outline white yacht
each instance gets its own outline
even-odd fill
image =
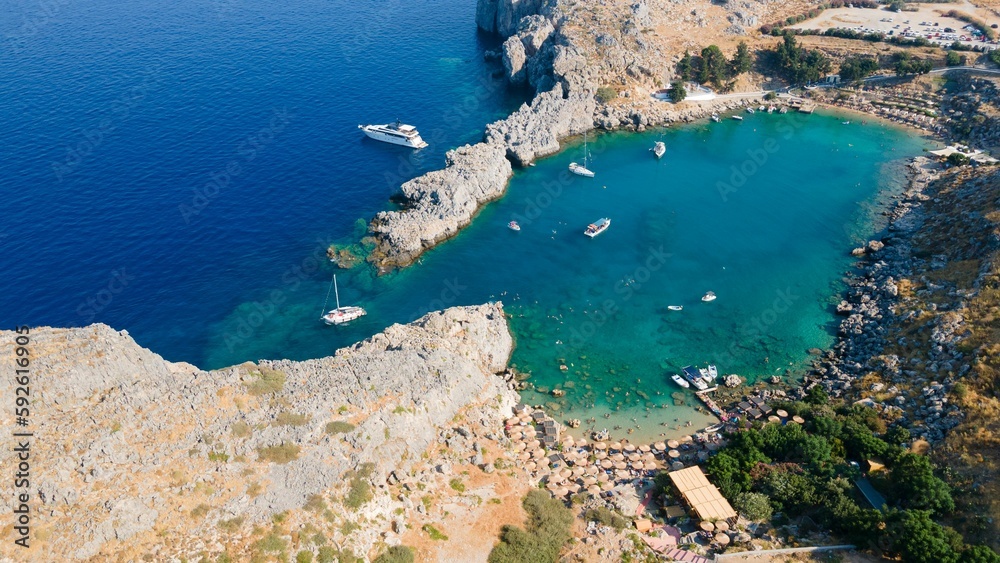
[[[508,223],[508,228],[514,231],[520,231],[521,229],[520,225],[515,221],[513,220]]]
[[[715,365],[708,365],[708,366],[707,370],[710,376],[712,381],[713,381],[717,379],[719,374],[718,373],[717,366]]]
[[[394,123],[375,125],[358,125],[365,135],[375,140],[409,147],[417,149],[425,147],[429,145],[421,138],[419,133],[415,127],[411,125],[403,124],[398,120]]]
[[[712,114],[710,117],[712,121],[717,123],[720,122],[720,117],[716,114]]]
[[[673,311],[681,311],[683,310],[683,306],[677,305],[669,305],[666,309]]]
[[[337,325],[349,322],[366,315],[366,311],[362,308],[357,306],[349,306],[341,307],[339,301],[339,291],[337,288],[336,277],[334,274],[332,282],[336,297],[337,308],[328,312],[320,318],[328,325]],[[328,292],[327,300],[329,295],[329,290]]]
[[[755,112],[755,110],[751,107],[747,107],[745,111],[749,114],[754,114]]]
[[[587,146],[587,136],[585,131],[584,133],[584,156],[583,165],[578,164],[577,162],[571,162],[569,165],[569,171],[577,175],[593,178],[595,176],[594,172],[587,168],[588,165],[589,153]]]
[[[733,120],[739,121],[743,121],[744,118],[742,116],[736,115],[732,115],[734,116],[731,116]]]
[[[657,159],[660,159],[665,153],[665,144],[661,141],[657,141],[652,149],[651,149]]]
[[[690,385],[684,378],[677,374],[675,374],[670,377],[676,384],[683,388],[689,388]]]
[[[604,231],[609,227],[611,222],[609,218],[602,218],[597,221],[589,225],[585,231],[585,235],[592,238],[596,236]]]
[[[711,291],[709,291],[700,299],[704,302],[710,302],[716,300],[717,296]]]

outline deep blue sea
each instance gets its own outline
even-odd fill
[[[594,180],[569,176],[566,164],[583,156],[580,140],[570,141],[567,150],[516,173],[506,197],[483,210],[471,227],[401,272],[378,278],[366,267],[337,273],[342,303],[363,305],[370,314],[346,327],[326,327],[319,322],[333,270],[323,254],[330,243],[356,241],[404,180],[443,165],[445,150],[480,139],[485,125],[522,104],[526,93],[507,90],[481,55],[496,44],[475,32],[472,0],[430,0],[373,4],[306,0],[267,5],[241,0],[113,3],[68,1],[39,5],[26,2],[1,13],[0,118],[6,127],[0,162],[6,204],[0,212],[0,319],[6,324],[77,326],[99,321],[130,332],[137,341],[169,359],[212,369],[251,359],[317,357],[431,310],[500,299],[511,316],[517,344],[512,361],[538,389],[524,397],[566,417],[599,419],[591,427],[638,427],[639,435],[673,434],[682,420],[701,420],[667,377],[686,364],[718,363],[721,373],[788,377],[808,359],[807,349],[831,344],[836,320],[831,308],[851,262],[848,249],[877,231],[881,200],[901,187],[904,158],[919,153],[925,141],[877,122],[842,124],[843,115],[747,115],[743,122],[701,123],[635,134],[613,133],[590,138]],[[417,126],[431,147],[417,152],[364,139],[355,126],[398,118]],[[611,217],[612,227],[593,240],[582,235],[588,222]],[[657,162],[648,150],[657,139],[667,143],[667,155]],[[504,227],[512,218],[521,222],[520,233]],[[719,295],[711,304],[699,300],[709,290]]]

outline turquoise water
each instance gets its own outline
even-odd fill
[[[840,116],[756,115],[742,122],[704,123],[639,134],[609,133],[590,143],[596,179],[579,178],[565,173],[568,163],[583,156],[580,143],[515,174],[506,197],[487,207],[463,234],[431,251],[410,269],[377,279],[365,267],[338,274],[342,301],[365,306],[370,315],[349,326],[330,328],[316,323],[328,283],[316,278],[264,321],[251,337],[226,345],[260,306],[248,301],[216,328],[206,363],[214,367],[249,358],[323,355],[394,322],[407,322],[430,310],[499,298],[511,317],[517,345],[512,361],[541,392],[525,392],[526,401],[547,404],[566,418],[599,418],[596,428],[639,425],[641,434],[659,433],[695,416],[689,391],[676,407],[668,374],[690,363],[717,363],[721,373],[737,373],[750,379],[793,371],[808,358],[807,349],[832,344],[835,318],[830,307],[851,262],[847,250],[878,228],[878,197],[901,187],[903,158],[919,153],[925,142],[901,130],[876,124],[842,125]],[[593,240],[581,234],[588,222],[611,217],[612,227]],[[647,149],[661,138],[669,149],[660,162]],[[511,218],[521,222],[520,233],[505,228]],[[709,290],[719,295],[713,303],[699,300]],[[555,387],[567,391],[560,399],[545,393]],[[667,310],[668,305],[684,306],[680,312]]]

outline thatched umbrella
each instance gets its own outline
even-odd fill
[[[597,475],[597,481],[601,483],[604,483],[609,481],[610,479],[609,475],[606,473],[602,472]]]
[[[531,449],[537,449],[541,444],[539,440],[531,440],[531,441],[527,443],[527,447]]]
[[[535,437],[537,434],[537,432],[533,427],[529,426],[524,431],[524,435],[528,437]]]
[[[546,486],[546,489],[553,491],[557,490],[560,487],[558,483],[554,481],[550,481]]]
[[[506,420],[505,423],[506,426],[512,426],[517,425],[520,421],[518,417],[513,417]]]
[[[671,464],[671,470],[676,471],[684,469],[684,465],[681,461],[676,461]]]
[[[581,438],[575,442],[575,446],[580,448],[584,448],[588,445],[588,441],[584,438]]]
[[[638,471],[642,471],[644,468],[644,463],[640,461],[636,461],[631,463],[631,468]]]
[[[563,479],[567,479],[571,477],[572,475],[572,471],[564,468],[559,472],[559,476],[563,478]]]
[[[625,470],[628,466],[625,462],[621,461],[623,462],[616,462],[614,466],[617,470]]]
[[[586,470],[582,467],[577,467],[573,469],[572,474],[573,478],[578,478],[582,476]]]
[[[562,442],[565,447],[572,447],[575,445],[573,436],[567,435],[563,438]]]
[[[714,540],[721,545],[725,546],[729,544],[730,540],[729,536],[723,533],[719,533],[714,536]]]
[[[636,453],[630,453],[627,457],[628,461],[633,462],[640,460],[641,458],[640,454]]]
[[[623,461],[625,460],[625,456],[621,453],[617,453],[611,456],[610,455],[610,459],[617,462]]]
[[[614,488],[614,483],[609,480],[610,481],[603,482],[600,486],[601,490],[606,491],[608,491]]]
[[[627,452],[632,452],[636,450],[636,448],[634,444],[630,443],[623,445],[623,450]]]
[[[621,470],[616,470],[615,472],[615,476],[616,480],[626,480],[630,478],[631,476],[628,472],[628,471],[623,469]]]
[[[639,452],[646,453],[651,451],[651,446],[647,444],[643,444],[638,447]]]
[[[774,415],[770,415],[767,419],[769,423],[775,423],[780,422],[780,418],[778,416]]]
[[[729,523],[723,520],[721,521],[716,522],[716,530],[720,532],[724,532],[729,530]]]
[[[661,452],[666,450],[666,445],[665,443],[661,441],[662,442],[657,442],[653,444],[653,449],[657,451],[661,451]]]
[[[656,458],[655,455],[650,452],[642,456],[642,460],[644,461],[655,462]]]
[[[609,449],[616,450],[621,450],[622,446],[623,445],[619,442],[614,442],[609,445]]]
[[[678,447],[679,447],[680,443],[676,440],[668,440],[666,444],[669,448],[674,449]]]
[[[525,464],[525,468],[529,471],[534,471],[537,467],[536,463],[530,461]]]
[[[601,460],[600,464],[602,468],[606,469],[610,469],[614,466],[613,462],[609,459],[603,459],[605,460]]]
[[[539,448],[532,452],[532,457],[536,459],[541,459],[547,457],[545,456],[545,452],[543,449]]]
[[[689,435],[684,435],[686,436],[682,436],[679,440],[680,444],[690,443],[693,442],[693,438]]]
[[[568,490],[564,487],[560,487],[553,492],[554,496],[559,497],[565,497],[568,492]]]
[[[518,455],[518,459],[521,461],[526,461],[530,459],[531,455],[528,451],[524,451],[519,454]]]
[[[607,443],[603,442],[596,442],[593,447],[598,451],[602,450],[606,450],[608,446]]]
[[[514,444],[513,449],[518,452],[525,450],[528,446],[524,443],[522,442],[518,442]]]
[[[599,460],[607,459],[608,455],[605,451],[598,451],[595,455],[596,459]]]
[[[708,521],[702,521],[699,526],[703,531],[711,532],[714,531],[715,527],[713,523]]]
[[[581,487],[578,483],[574,483],[570,485],[569,484],[568,488],[570,492],[574,493],[578,492],[581,488]]]
[[[587,488],[587,492],[591,495],[595,496],[599,495],[601,491],[601,487],[595,484],[588,487]]]
[[[593,485],[597,483],[597,479],[594,477],[584,477],[582,483],[583,481],[583,485],[588,487]]]
[[[781,418],[787,418],[788,414],[785,410],[781,409],[777,409],[775,414]]]
[[[677,450],[673,449],[668,452],[668,456],[675,459],[680,457],[680,452]]]
[[[656,463],[653,461],[647,461],[643,463],[643,469],[648,471],[652,471],[656,469],[657,467]]]
[[[805,422],[803,418],[797,415],[796,415],[792,417],[792,421],[798,424],[802,424]]]

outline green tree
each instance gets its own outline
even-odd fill
[[[744,41],[740,41],[731,63],[731,71],[734,76],[748,72],[752,69],[753,63],[753,58],[746,43]]]
[[[869,76],[879,69],[879,64],[875,58],[867,55],[852,55],[845,58],[840,67],[839,73],[841,80],[849,82],[860,80]]]
[[[960,166],[968,164],[970,160],[968,156],[958,152],[956,152],[949,155],[947,160],[950,165],[956,166]]]
[[[385,552],[378,556],[372,563],[414,563],[414,555],[411,547],[400,545],[390,547],[386,552]]]
[[[510,563],[528,561],[542,563],[558,561],[559,553],[563,546],[571,537],[570,530],[574,517],[572,512],[564,506],[562,502],[549,496],[546,492],[537,489],[529,492],[521,502],[528,516],[525,529],[505,525],[501,532],[500,541],[491,552],[489,558],[489,563]]]
[[[994,49],[990,51],[988,56],[989,60],[995,64],[1000,65],[1000,49]]]
[[[686,99],[687,93],[682,82],[678,81],[673,84],[671,89],[670,94],[671,101],[675,103],[679,103]]]
[[[974,545],[968,547],[962,552],[961,559],[964,563],[1000,563],[1000,555],[985,545]]]
[[[728,78],[728,62],[719,47],[715,45],[711,45],[701,50],[701,64],[698,77],[700,83],[711,83],[717,87]]]
[[[909,430],[904,427],[898,425],[889,428],[884,437],[885,441],[894,445],[898,445],[911,441],[911,434]]]
[[[955,507],[948,485],[933,474],[933,468],[929,460],[921,455],[910,453],[903,453],[891,468],[891,479],[895,498],[905,507],[913,509],[932,511],[939,514],[952,512]]]
[[[952,50],[948,50],[946,57],[946,66],[959,66],[965,64],[965,57],[957,52]]]
[[[721,452],[709,459],[706,468],[713,482],[725,497],[732,498],[750,488],[751,482],[749,473],[742,470],[739,460],[726,452]]]
[[[829,395],[821,386],[815,385],[808,390],[804,398],[805,402],[814,405],[818,405],[827,404],[829,401]]]
[[[773,507],[778,510],[794,515],[801,514],[816,504],[815,488],[806,476],[801,474],[785,470],[776,470],[771,472],[765,477],[761,486],[764,493],[770,497]]]
[[[772,513],[770,502],[767,496],[759,493],[749,492],[747,493],[739,493],[733,497],[733,506],[739,513],[743,517],[753,521],[761,522],[770,520]]]
[[[928,511],[916,510],[907,510],[890,517],[891,521],[884,532],[890,543],[890,551],[898,555],[907,563],[959,563],[961,559],[962,539],[953,529],[941,526],[932,520]]]
[[[691,80],[693,76],[693,67],[692,58],[689,52],[685,51],[684,55],[678,64],[677,69],[677,73],[681,80],[686,82]]]
[[[891,0],[888,4],[888,9],[896,12],[900,12],[905,9],[905,2],[902,0]]]

